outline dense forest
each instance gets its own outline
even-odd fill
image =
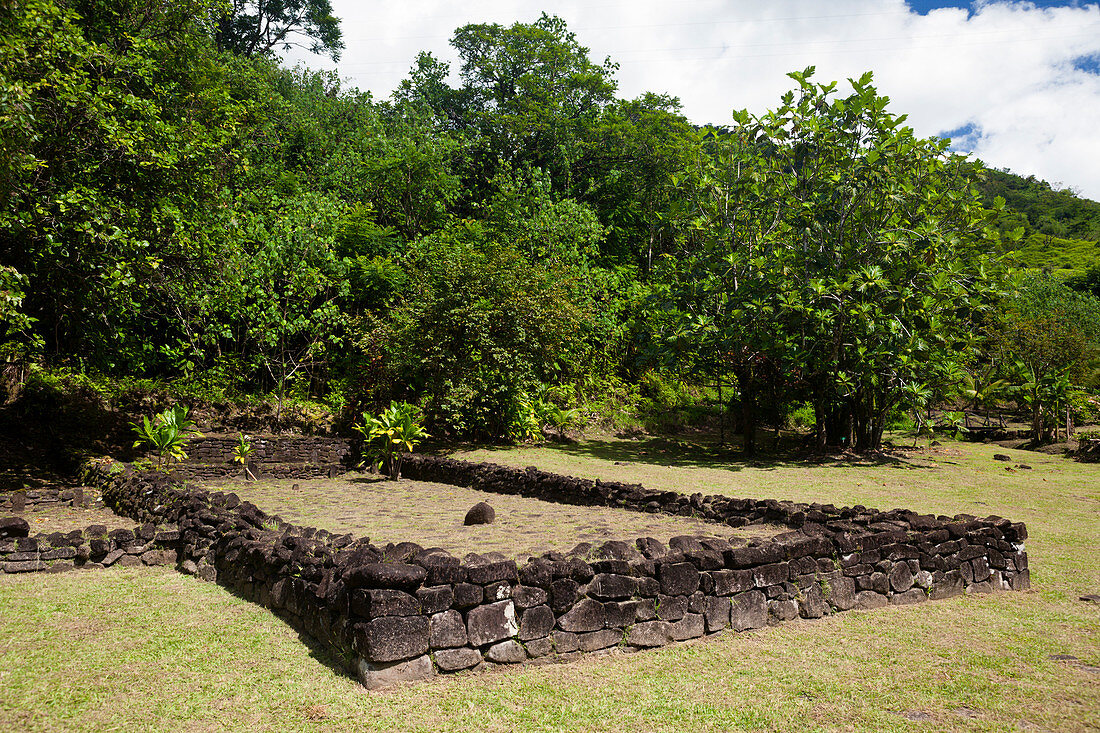
[[[279,408],[306,403],[351,417],[401,399],[418,404],[435,436],[522,441],[549,425],[715,402],[730,414],[752,453],[758,428],[802,417],[813,445],[876,449],[890,420],[909,413],[920,423],[934,406],[982,406],[1007,399],[1030,410],[1036,439],[1049,437],[1068,412],[1090,419],[1100,318],[1092,259],[1074,263],[1071,281],[1046,273],[1040,239],[1095,244],[1100,238],[1100,205],[952,154],[945,139],[919,139],[865,76],[843,85],[818,82],[811,68],[791,74],[791,88],[766,115],[735,112],[728,125],[696,127],[683,116],[677,98],[656,92],[625,100],[617,95],[614,63],[594,61],[560,19],[544,15],[531,24],[470,24],[454,31],[458,85],[449,65],[423,52],[392,97],[382,100],[343,85],[337,75],[282,67],[273,54],[295,36],[336,57],[343,42],[326,0],[295,0],[261,12],[249,3],[137,0],[0,0],[0,343],[9,393],[34,385],[80,382],[104,391],[156,387],[184,401],[272,400]]]

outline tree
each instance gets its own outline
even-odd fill
[[[413,277],[404,302],[394,310],[394,334],[387,349],[393,383],[424,399],[426,416],[435,433],[499,439],[507,437],[525,398],[541,384],[567,376],[571,365],[570,348],[579,335],[582,316],[570,300],[568,287],[561,273],[532,262],[508,244],[499,242],[478,222],[462,222],[418,243],[409,256]]]
[[[476,133],[475,174],[485,180],[493,178],[501,162],[515,168],[541,168],[549,174],[557,191],[569,188],[574,163],[579,158],[581,133],[612,100],[616,85],[612,77],[615,67],[609,60],[600,66],[588,60],[588,49],[579,44],[562,19],[544,14],[534,23],[505,27],[498,24],[473,24],[457,29],[451,42],[463,60],[460,72],[463,85],[459,93],[466,127]]]
[[[1032,441],[1038,443],[1050,440],[1075,390],[1090,377],[1100,345],[1100,298],[1075,292],[1061,283],[1045,277],[1031,279],[1018,287],[1004,302],[1002,310],[991,326],[992,353],[1021,401],[1030,409]]]
[[[784,396],[805,395],[815,405],[817,446],[821,447],[831,438],[862,452],[878,448],[888,413],[924,393],[923,385],[955,369],[959,355],[974,347],[973,321],[988,308],[995,289],[976,243],[989,234],[961,158],[948,153],[946,140],[918,140],[900,117],[885,111],[889,100],[876,94],[869,73],[851,82],[852,94],[834,99],[836,84],[816,84],[812,68],[791,74],[800,88],[783,96],[781,107],[758,118],[739,111],[729,133],[714,136],[710,163],[689,192],[695,233],[686,240],[682,266],[673,265],[665,294],[670,306],[666,328],[695,353],[707,348],[718,372],[735,375],[744,419],[747,451],[751,452],[758,396],[781,385]]]
[[[344,47],[339,19],[333,15],[330,0],[234,0],[228,13],[215,15],[213,36],[219,50],[230,52],[246,57],[267,56],[279,48],[286,50],[296,46],[306,48],[312,53],[329,55],[333,60],[338,60]]]

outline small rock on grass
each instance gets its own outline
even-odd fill
[[[472,507],[465,516],[464,525],[467,526],[485,524],[491,524],[495,519],[495,510],[488,504],[484,502],[479,502]]]

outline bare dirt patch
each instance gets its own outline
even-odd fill
[[[427,547],[441,547],[455,554],[496,551],[519,559],[551,550],[568,551],[581,542],[599,543],[612,539],[632,539],[649,535],[665,542],[675,535],[696,535],[721,538],[769,536],[785,529],[774,525],[753,525],[736,529],[697,518],[639,513],[615,508],[574,506],[521,497],[495,494],[442,484],[405,480],[394,481],[373,476],[353,474],[337,480],[301,480],[221,481],[204,484],[207,488],[234,492],[268,512],[296,524],[370,537],[373,543],[412,541]],[[497,514],[493,524],[464,527],[465,512],[481,500],[490,504]]]

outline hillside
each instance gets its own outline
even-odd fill
[[[1065,277],[1082,274],[1086,270],[1100,265],[1100,202],[1079,197],[1071,189],[1059,189],[1033,176],[1023,177],[1005,170],[988,169],[979,187],[984,205],[991,206],[998,195],[1005,200],[1005,210],[998,222],[999,229],[1006,232],[1023,227],[1023,237],[1017,251],[1021,266],[1042,268]]]

